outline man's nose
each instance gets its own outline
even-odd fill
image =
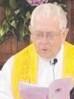
[[[49,40],[47,36],[43,36],[41,41],[43,45],[44,44],[48,44],[50,42],[50,38]]]

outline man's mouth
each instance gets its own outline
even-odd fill
[[[42,49],[43,52],[44,50],[44,52],[48,50],[46,49]]]

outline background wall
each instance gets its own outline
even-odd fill
[[[67,0],[68,12],[69,24],[69,29],[70,27],[69,33],[67,37],[67,41],[68,41],[73,44],[74,44],[74,0]]]

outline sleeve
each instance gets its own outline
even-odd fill
[[[13,99],[11,88],[11,73],[13,60],[13,55],[12,57],[8,59],[8,60],[4,65],[1,71],[0,72],[0,99]]]

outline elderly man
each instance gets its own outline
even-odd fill
[[[4,78],[4,79],[1,81],[6,80],[3,82],[5,86],[1,88],[3,88],[2,92],[4,92],[9,98],[2,98],[0,97],[1,99],[20,99],[19,91],[19,82],[22,81],[31,83],[35,83],[42,86],[49,86],[49,84],[53,82],[56,79],[68,77],[74,77],[74,46],[73,46],[67,42],[65,42],[65,39],[67,35],[68,31],[67,25],[67,21],[66,12],[58,5],[50,3],[46,4],[42,4],[35,8],[32,14],[29,28],[31,33],[31,42],[32,42],[29,46],[18,53],[10,58],[5,64],[2,70],[2,74]],[[2,93],[1,96],[4,96],[4,94]],[[11,98],[10,97],[11,96]]]

